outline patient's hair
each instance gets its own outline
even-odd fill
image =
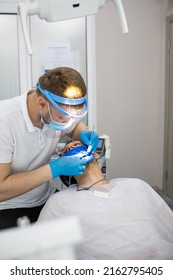
[[[68,144],[75,142],[81,142],[81,145],[85,145],[80,141],[71,139],[72,138],[68,138],[66,142],[65,143],[64,147],[63,148],[60,152],[61,152],[61,156],[63,156],[66,151],[66,148]],[[77,145],[76,144],[76,146],[77,146]],[[79,145],[78,144],[78,146],[79,146]],[[74,146],[74,148],[75,148],[75,147]]]

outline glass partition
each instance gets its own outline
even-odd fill
[[[0,12],[0,39],[1,37],[0,44],[0,100],[1,100],[13,97],[19,95],[19,67],[18,60],[19,62],[18,55],[18,38],[17,33],[18,35],[17,24],[17,15],[13,14],[1,14]]]

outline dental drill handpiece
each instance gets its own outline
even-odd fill
[[[87,150],[88,154],[91,154],[92,147],[93,146],[89,145]],[[90,140],[91,140],[94,133],[94,127],[93,130],[92,129]]]

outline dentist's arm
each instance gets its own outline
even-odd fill
[[[82,122],[78,122],[72,132],[69,134],[68,135],[71,139],[76,140],[80,140],[80,132],[84,130],[88,130],[88,127]]]
[[[80,122],[76,125],[76,126],[72,133],[67,136],[71,137],[74,140],[80,140],[85,144],[88,146],[92,147],[91,148],[90,152],[94,153],[97,148],[99,139],[98,133],[94,131],[89,131],[87,126],[84,123]]]
[[[45,165],[41,167],[31,171],[14,174],[10,176],[11,168],[11,163],[0,163],[0,202],[16,197],[29,191],[37,187],[41,184],[46,182],[51,179],[53,179],[61,175],[76,176],[81,176],[86,168],[85,166],[87,160],[81,159],[75,156],[69,157],[61,157],[56,160],[52,161]]]
[[[16,197],[29,191],[35,188],[41,184],[44,183],[52,178],[51,170],[49,165],[47,164],[37,169],[31,171],[19,173],[11,175],[10,176],[11,168],[11,163],[0,163],[0,202],[4,201],[8,199]]]

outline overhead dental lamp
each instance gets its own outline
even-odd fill
[[[52,22],[81,17],[91,15],[98,13],[98,10],[104,6],[105,2],[111,0],[26,0],[26,1],[18,4],[17,8],[19,16],[21,21],[22,29],[27,49],[29,55],[32,55],[32,49],[28,31],[27,26],[27,15],[34,15],[38,14],[40,19],[44,19],[49,22]],[[115,4],[117,8],[119,15],[123,34],[128,32],[128,28],[126,19],[123,6],[121,0],[112,0]]]

